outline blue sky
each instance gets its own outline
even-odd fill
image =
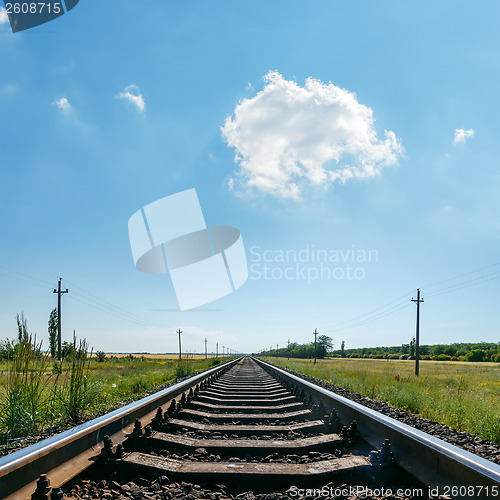
[[[499,341],[500,182],[498,130],[500,69],[498,19],[500,7],[494,0],[460,6],[455,2],[288,2],[191,2],[187,5],[156,0],[139,3],[126,0],[95,2],[82,0],[74,10],[54,21],[28,31],[12,34],[7,22],[0,23],[0,201],[3,213],[0,252],[0,338],[16,336],[15,315],[23,310],[30,330],[46,340],[48,315],[57,302],[53,291],[59,275],[70,292],[63,299],[63,337],[70,340],[73,330],[97,349],[112,351],[176,351],[176,328],[182,328],[185,350],[202,352],[206,336],[209,350],[224,346],[239,351],[254,351],[290,341],[310,342],[314,328],[333,337],[335,346],[357,347],[409,343],[415,332],[415,306],[410,301],[419,286],[425,301],[421,310],[421,343]],[[249,280],[234,293],[195,310],[180,311],[169,275],[144,274],[134,268],[127,231],[129,216],[150,202],[195,187],[207,224],[234,226],[241,231],[248,258]],[[347,262],[325,263],[339,279],[305,279],[284,270],[288,267],[319,271],[321,263],[312,262],[312,248],[331,255],[355,251],[357,257],[371,250],[372,262],[354,262],[359,278],[347,279]],[[305,262],[280,262],[281,252],[296,253],[310,249]],[[264,254],[276,280],[262,277]]]

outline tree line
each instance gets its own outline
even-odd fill
[[[455,361],[500,362],[500,343],[477,342],[473,343],[461,343],[426,345],[421,345],[419,348],[420,358],[424,360]],[[360,348],[350,349],[341,349],[333,351],[331,355],[335,357],[364,358],[387,359],[415,359],[415,338],[408,344],[402,344],[401,346]]]
[[[315,343],[313,342],[305,344],[300,344],[296,342],[291,342],[284,347],[275,349],[271,348],[268,350],[263,350],[256,354],[266,356],[282,357],[301,358],[311,359],[315,357]],[[333,340],[329,337],[325,335],[320,335],[317,337],[316,348],[316,358],[321,359],[326,357],[330,354],[333,347]]]

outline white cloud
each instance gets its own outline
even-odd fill
[[[473,129],[466,130],[464,129],[455,129],[454,134],[454,144],[465,142],[474,136],[475,132]]]
[[[118,94],[116,97],[121,99],[125,99],[135,105],[140,112],[145,112],[145,102],[138,86],[134,85],[130,85],[125,87],[124,91]]]
[[[8,23],[9,21],[6,9],[2,7],[0,7],[0,25],[3,24]]]
[[[64,111],[67,111],[71,109],[71,106],[67,98],[66,97],[62,97],[62,98],[58,100],[53,102],[53,104],[57,106],[60,109]]]
[[[244,99],[236,106],[233,116],[228,117],[221,128],[222,134],[228,145],[235,148],[235,158],[241,167],[236,177],[229,180],[229,187],[234,189],[236,182],[243,188],[255,189],[280,197],[299,198],[303,188],[309,184],[327,186],[337,180],[343,182],[352,179],[370,178],[378,174],[384,166],[396,164],[405,151],[393,131],[385,131],[385,140],[379,140],[373,125],[375,120],[371,109],[359,103],[353,93],[330,84],[308,77],[303,88],[293,81],[287,81],[275,70],[266,75],[264,89],[251,99]]]

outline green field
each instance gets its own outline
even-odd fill
[[[264,359],[301,373],[315,377],[355,393],[388,403],[393,406],[449,426],[459,431],[464,431],[500,444],[500,364],[493,363],[420,361],[420,377],[414,377],[414,361],[396,360],[332,358],[318,360],[315,366],[311,360],[269,357]]]
[[[17,441],[22,438],[38,435],[53,425],[65,428],[116,408],[157,390],[162,386],[183,376],[204,370],[225,360],[185,357],[180,361],[163,357],[127,356],[107,356],[103,362],[99,362],[95,357],[87,358],[81,370],[71,370],[72,360],[63,361],[62,374],[58,375],[55,364],[50,360],[33,359],[22,368],[15,370],[12,361],[0,361],[0,446]]]

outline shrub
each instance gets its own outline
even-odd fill
[[[193,368],[191,363],[187,360],[182,360],[184,361],[179,361],[176,365],[174,369],[174,373],[176,378],[180,378],[189,375],[193,372]]]
[[[480,362],[484,361],[486,354],[485,350],[480,349],[476,349],[466,354],[466,360],[470,362]]]
[[[451,356],[446,354],[438,354],[440,355],[435,355],[431,357],[432,360],[439,361],[451,361]]]
[[[105,355],[104,351],[97,351],[96,354],[96,358],[98,362],[104,362],[106,358],[106,353]]]

